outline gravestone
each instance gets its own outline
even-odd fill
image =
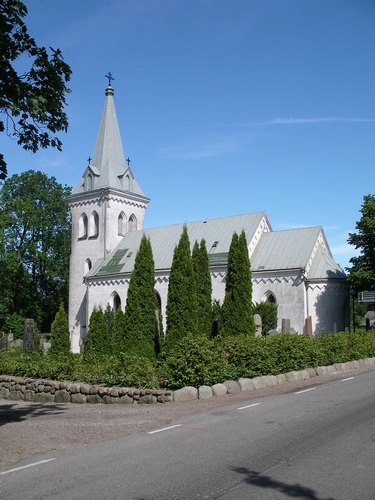
[[[6,338],[4,333],[1,339],[0,337],[0,349],[7,349],[7,336]]]
[[[255,335],[256,337],[260,337],[262,334],[262,319],[260,315],[259,314],[255,314],[254,317],[254,321],[256,330],[255,331]]]
[[[290,331],[290,319],[283,318],[282,321],[282,330],[281,328],[282,333],[289,333]]]
[[[25,319],[24,325],[23,346],[23,352],[30,348],[34,345],[34,320],[32,319]]]

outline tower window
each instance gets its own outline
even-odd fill
[[[88,223],[88,219],[86,214],[84,213],[82,213],[80,218],[79,221],[79,239],[82,239],[87,238]]]

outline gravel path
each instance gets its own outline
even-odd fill
[[[4,400],[0,400],[0,467],[7,466],[34,455],[77,447],[90,443],[111,440],[131,434],[158,428],[184,416],[217,408],[228,404],[246,401],[273,394],[279,394],[296,390],[303,387],[315,386],[333,380],[344,378],[366,372],[372,371],[368,368],[362,368],[352,371],[340,372],[324,376],[315,377],[307,381],[288,383],[270,388],[231,395],[219,396],[208,399],[184,403],[171,403],[148,405],[135,405],[45,404],[29,403]]]

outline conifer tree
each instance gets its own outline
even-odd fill
[[[186,225],[184,227],[178,245],[175,247],[169,279],[168,294],[166,310],[167,318],[167,324],[165,346],[173,345],[177,341],[181,339],[187,334],[191,334],[195,335],[197,330],[197,303],[196,292],[193,268],[190,249],[190,244]]]
[[[68,317],[64,309],[63,304],[60,304],[59,309],[56,314],[52,325],[51,338],[51,346],[49,350],[49,354],[55,356],[63,356],[70,355],[70,337],[68,321]]]
[[[196,287],[197,303],[197,328],[198,334],[208,337],[211,337],[212,327],[212,286],[207,249],[205,240],[202,238],[200,246],[196,240],[193,248],[192,255],[192,260]]]
[[[112,351],[114,355],[118,355],[119,353],[124,351],[124,346],[123,348],[125,331],[124,318],[124,313],[120,306],[116,311],[113,319],[112,328],[112,332],[111,341]]]
[[[156,353],[156,316],[155,312],[158,308],[156,295],[154,287],[155,283],[155,275],[153,254],[150,240],[144,235],[141,241],[130,280],[124,317],[124,351],[132,353],[150,359],[155,359]]]
[[[105,314],[101,307],[97,307],[95,306],[92,313],[90,317],[89,326],[87,334],[86,341],[84,347],[84,358],[88,358],[92,355],[105,356],[109,354],[109,343],[107,327]]]
[[[255,335],[255,325],[253,316],[252,293],[252,277],[246,237],[243,230],[239,237],[236,232],[233,235],[228,255],[228,262],[224,300],[221,313],[223,335],[228,336],[241,335],[239,334]]]

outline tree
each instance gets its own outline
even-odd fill
[[[117,307],[113,320],[112,324],[111,335],[111,343],[112,353],[117,356],[123,351],[124,337],[125,330],[124,319],[124,313],[121,307]]]
[[[356,224],[357,233],[349,233],[348,243],[358,249],[360,249],[360,255],[356,257],[352,257],[349,261],[353,267],[345,269],[349,272],[348,280],[353,289],[357,291],[370,291],[375,290],[375,195],[364,196],[364,201],[360,211],[362,215],[360,220]]]
[[[254,308],[254,314],[256,313],[260,315],[262,319],[262,335],[265,336],[269,331],[277,328],[277,304],[273,302],[268,301],[264,301],[257,304]]]
[[[35,172],[30,170],[19,175],[14,175],[4,182],[0,190],[0,314],[16,314],[35,319],[42,333],[48,331],[61,302],[67,304],[68,290],[68,276],[70,245],[70,215],[65,197],[70,193],[70,188],[57,183],[56,179],[41,172]]]
[[[89,324],[86,340],[84,347],[84,359],[91,359],[92,356],[96,356],[100,357],[109,355],[109,342],[106,317],[101,307],[97,307],[95,306],[91,314]]]
[[[250,335],[255,335],[255,325],[253,316],[252,293],[252,279],[249,256],[246,237],[243,230],[239,237],[236,232],[233,235],[228,255],[228,263],[226,279],[225,294],[221,313],[223,336],[231,336],[243,334]]]
[[[197,303],[195,283],[190,248],[190,244],[186,225],[184,227],[178,245],[175,247],[169,279],[168,293],[166,310],[167,318],[167,324],[165,346],[172,345],[177,341],[181,339],[187,334],[195,334],[197,329]]]
[[[64,108],[66,104],[65,95],[70,91],[65,85],[70,79],[71,69],[64,61],[60,50],[50,48],[50,55],[45,47],[38,47],[35,40],[28,33],[23,19],[27,14],[27,8],[21,0],[1,0],[0,5],[0,55],[1,59],[0,70],[0,114],[5,115],[4,120],[0,121],[0,132],[6,131],[7,135],[15,140],[25,149],[35,153],[39,148],[55,147],[61,151],[62,144],[60,139],[52,134],[67,130],[68,120]],[[31,62],[30,68],[21,74],[17,72],[18,59],[22,57],[23,64],[26,60]],[[7,167],[4,156],[0,153],[0,179],[5,179],[7,175]]]
[[[210,338],[212,331],[212,286],[207,249],[205,240],[202,238],[200,246],[196,240],[193,248],[192,255],[192,259],[195,283],[196,287],[197,305],[197,330],[199,334]]]
[[[155,274],[151,243],[147,237],[143,235],[135,260],[134,268],[131,275],[130,279],[124,316],[124,353],[132,353],[153,360],[156,356],[156,311],[158,307],[156,295],[154,287],[155,283]]]
[[[68,317],[64,309],[63,303],[62,305],[61,303],[59,309],[56,314],[55,319],[52,325],[51,338],[51,346],[49,352],[50,355],[57,356],[66,356],[71,354],[70,345],[70,335],[69,330]]]

